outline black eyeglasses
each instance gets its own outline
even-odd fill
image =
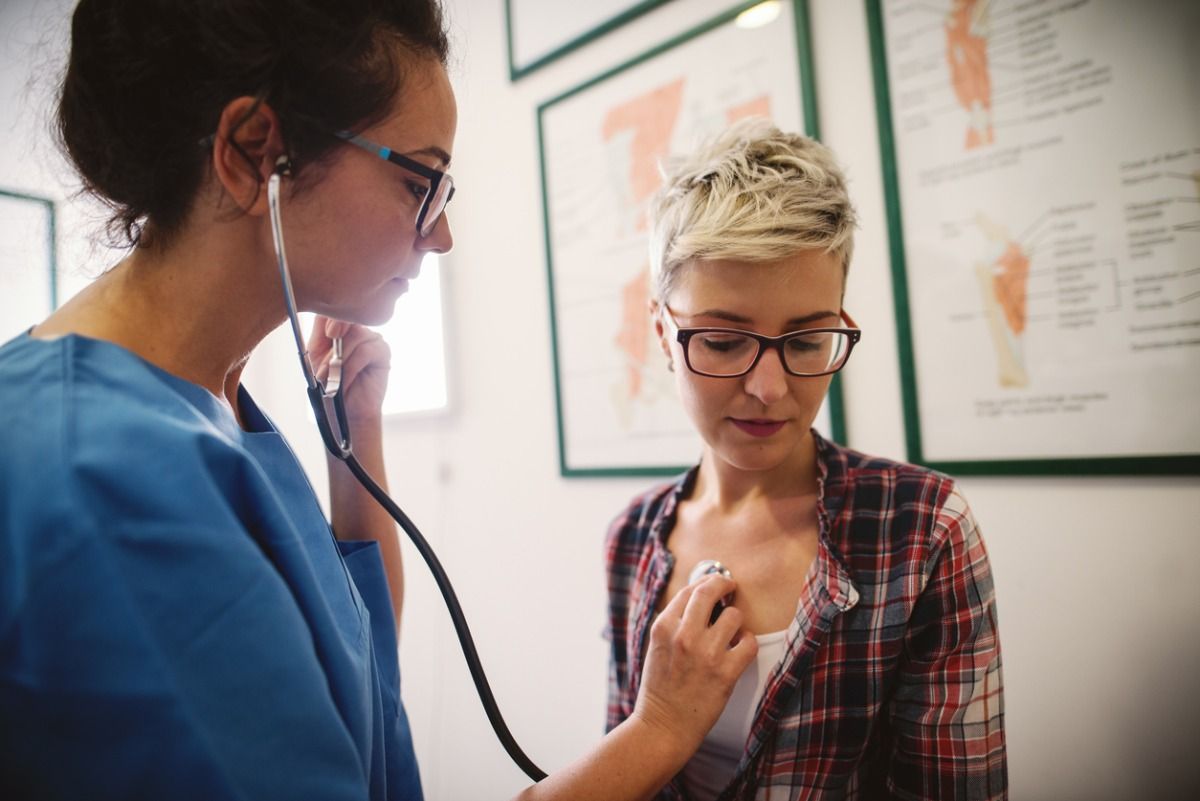
[[[455,192],[453,180],[448,173],[429,167],[419,162],[349,131],[339,131],[336,136],[428,180],[430,185],[420,187],[424,191],[416,222],[416,228],[419,236],[426,237],[433,231]]]
[[[785,371],[793,376],[812,377],[835,373],[845,365],[854,346],[861,337],[861,330],[844,310],[840,315],[850,328],[816,328],[799,330],[772,337],[737,329],[715,328],[680,328],[667,307],[662,305],[664,319],[682,347],[686,366],[695,374],[710,377],[739,377],[747,374],[756,366],[766,349],[777,350]]]

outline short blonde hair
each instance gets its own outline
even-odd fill
[[[691,154],[668,162],[664,169],[663,184],[651,202],[650,258],[656,299],[665,302],[682,264],[694,259],[726,259],[755,262],[784,258],[806,248],[821,248],[839,257],[845,276],[853,251],[853,231],[858,221],[847,192],[844,176],[829,148],[806,136],[783,132],[763,118],[750,118],[734,124]]]

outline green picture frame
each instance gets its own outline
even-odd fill
[[[615,10],[613,15],[589,27],[565,29],[552,38],[552,44],[534,54],[526,56],[518,52],[517,38],[526,26],[533,23],[531,18],[535,16],[522,14],[520,8],[513,5],[521,0],[504,0],[506,35],[506,49],[510,80],[515,81],[551,63],[660,6],[672,0],[631,0]]]
[[[597,76],[542,102],[537,109],[537,120],[554,379],[560,473],[566,477],[667,476],[677,474],[695,461],[692,455],[655,461],[636,445],[628,449],[639,458],[623,459],[620,446],[614,446],[613,458],[584,457],[576,445],[579,420],[593,420],[580,405],[580,392],[571,397],[565,386],[571,381],[564,368],[566,350],[579,348],[579,336],[567,343],[563,325],[569,324],[569,315],[558,295],[564,290],[563,269],[555,244],[555,163],[569,158],[553,151],[556,141],[570,143],[573,148],[577,139],[561,135],[562,114],[598,115],[610,92],[620,96],[621,86],[647,86],[659,81],[664,73],[703,80],[682,67],[693,54],[702,54],[705,62],[744,58],[746,54],[705,46],[711,42],[704,37],[729,35],[730,26],[742,12],[759,4],[758,0],[742,3]],[[797,122],[809,136],[819,137],[806,0],[789,0],[783,4],[791,18],[786,34],[795,54],[753,53],[754,58],[779,58],[795,78],[798,95],[787,100],[794,105]],[[836,375],[828,395],[829,431],[836,440],[845,443],[846,431],[841,382]],[[780,64],[772,61],[764,73],[777,86]],[[575,152],[570,157],[579,162],[581,156],[599,171],[594,154]],[[745,93],[781,91],[773,87],[757,87],[753,92],[747,82]],[[571,362],[594,364],[602,359],[585,355]],[[656,432],[641,432],[646,442],[653,442]],[[677,416],[693,436],[682,409]],[[706,64],[705,69],[718,70],[720,65]],[[587,402],[596,393],[581,393]],[[773,34],[784,36],[784,27]],[[596,340],[608,340],[598,334]]]
[[[1061,455],[1050,452],[1034,457],[998,458],[984,454],[977,458],[940,458],[930,455],[926,437],[929,420],[923,416],[919,390],[910,263],[906,233],[899,163],[905,154],[899,153],[893,110],[893,93],[890,84],[884,5],[881,0],[865,0],[876,105],[895,309],[907,457],[909,461],[951,474],[984,476],[1115,475],[1200,475],[1200,453],[1156,453],[1109,455]],[[1183,421],[1194,432],[1200,424],[1200,417],[1192,413],[1192,422]],[[1037,202],[1038,198],[1028,197],[1027,202]]]
[[[54,199],[13,189],[0,188],[0,227],[10,224],[15,226],[14,230],[6,232],[2,253],[4,263],[12,259],[12,264],[0,263],[0,281],[5,291],[0,307],[6,322],[15,322],[17,327],[0,334],[0,342],[5,341],[52,312],[58,304],[57,213]],[[27,237],[28,227],[31,223],[42,229]],[[35,308],[26,308],[29,303],[35,304]]]

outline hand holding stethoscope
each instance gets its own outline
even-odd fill
[[[327,394],[343,393],[347,419],[353,429],[360,429],[364,424],[379,422],[390,369],[391,350],[379,333],[364,326],[317,315],[307,342],[308,355],[312,363],[316,379],[322,384]]]

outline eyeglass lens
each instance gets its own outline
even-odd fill
[[[426,197],[424,214],[421,221],[420,236],[428,236],[436,226],[448,203],[453,191],[453,182],[449,175],[444,174],[433,192]]]
[[[758,356],[760,342],[752,337],[731,332],[702,332],[692,336],[687,343],[689,364],[693,370],[715,376],[733,376],[747,372]],[[793,336],[784,341],[780,349],[786,367],[790,372],[803,375],[816,375],[838,369],[846,359],[850,345],[850,336],[839,332],[815,332]]]

